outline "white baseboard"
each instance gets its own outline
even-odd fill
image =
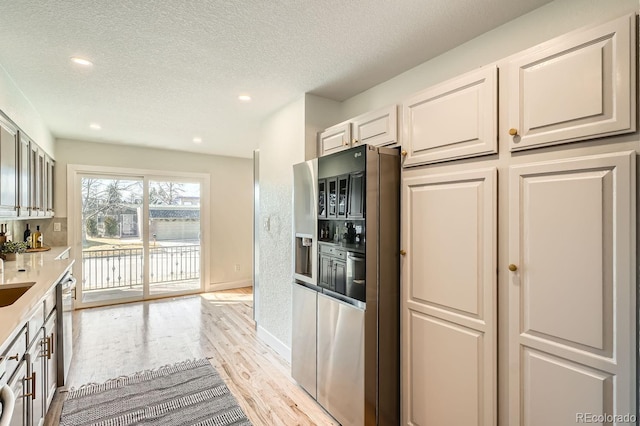
[[[291,362],[291,349],[287,346],[281,341],[268,331],[259,325],[257,327],[257,337],[268,345],[273,349],[280,355],[290,364]]]
[[[245,279],[245,280],[217,283],[210,283],[206,291],[217,291],[234,289],[238,288],[251,287],[252,285],[252,279]]]

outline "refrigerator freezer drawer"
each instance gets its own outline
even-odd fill
[[[364,310],[358,308],[318,293],[318,369],[317,373],[318,381],[317,386],[318,392],[317,401],[337,420],[343,425],[364,425]]]

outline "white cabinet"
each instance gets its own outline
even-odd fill
[[[19,211],[18,213],[20,217],[28,217],[31,215],[32,205],[31,189],[32,175],[30,167],[31,161],[31,140],[23,133],[19,131],[19,144],[18,167],[18,175],[19,179],[18,186],[18,201]]]
[[[509,176],[509,267],[501,264],[500,273],[509,274],[509,364],[514,374],[509,375],[510,425],[562,425],[578,423],[578,413],[619,414],[636,413],[635,389],[636,343],[635,236],[636,232],[635,197],[635,152],[623,152],[511,166]]]
[[[318,147],[319,157],[348,149],[352,147],[364,144],[368,144],[376,146],[384,146],[396,144],[398,141],[398,109],[396,105],[392,105],[378,110],[366,113],[352,119],[331,127],[318,134]]]
[[[497,250],[497,192],[496,168],[489,168],[445,174],[429,174],[418,170],[404,171],[402,183],[402,239],[406,254],[402,263],[402,292],[401,299],[403,364],[402,373],[402,424],[429,425],[494,425],[497,420],[497,322],[497,278],[495,273]]]
[[[28,377],[27,382],[27,392],[30,394],[29,411],[30,426],[40,426],[44,424],[45,404],[45,393],[46,387],[45,383],[46,377],[42,358],[43,354],[44,331],[41,327],[32,341],[26,356]]]
[[[11,426],[39,426],[43,424],[45,415],[53,399],[57,386],[57,354],[55,350],[57,337],[56,293],[54,288],[36,305],[26,317],[26,321],[22,323],[21,328],[12,341],[6,343],[0,342],[3,349],[0,358],[0,363],[6,371],[0,382],[6,381],[13,390],[16,397],[16,406]],[[46,315],[48,320],[44,321]]]
[[[639,151],[636,138],[601,138],[636,131],[636,16],[627,16],[603,25],[563,36],[498,62],[501,69],[500,153],[494,140],[480,150],[477,114],[469,113],[482,95],[478,84],[481,70],[419,94],[403,103],[403,148],[406,152],[405,166],[403,170],[402,247],[406,251],[402,265],[401,331],[402,335],[402,424],[440,424],[497,425],[500,411],[502,423],[510,425],[563,425],[584,422],[586,415],[637,415],[637,332],[636,159]],[[434,167],[427,164],[493,153],[498,155]],[[565,150],[561,146],[533,151],[526,150],[575,141],[589,141]],[[464,119],[457,123],[453,118],[456,109]]]
[[[398,140],[398,117],[396,104],[387,107],[361,115],[351,120],[353,137],[351,141],[351,146],[367,144],[378,146],[394,145]]]
[[[5,217],[16,217],[18,214],[18,145],[17,128],[8,121],[4,117],[0,116],[0,212],[0,216]]]
[[[15,402],[13,414],[9,426],[28,426],[28,416],[27,403],[31,397],[27,391],[27,365],[25,361],[21,361],[12,377],[7,382],[15,397]]]
[[[514,151],[581,140],[608,135],[636,131],[636,107],[635,68],[636,58],[635,37],[636,15],[630,15],[589,30],[563,37],[526,51],[512,60],[508,67],[508,122],[506,128],[509,133],[502,135],[510,140],[510,150]]]
[[[44,377],[43,377],[45,389],[45,414],[51,404],[57,388],[57,363],[56,338],[57,332],[56,328],[57,324],[56,312],[55,308],[44,326],[44,340],[43,355],[42,359],[44,368]]]
[[[351,143],[351,125],[347,121],[346,123],[342,123],[327,129],[320,133],[318,137],[319,149],[319,156],[327,155],[336,152],[342,151],[349,148]]]
[[[483,68],[417,93],[403,102],[403,138],[402,143],[404,159],[404,167],[497,153],[497,109],[498,79],[496,66]]]
[[[55,161],[23,132],[19,132],[17,143],[17,164],[16,197],[18,209],[17,216],[22,217],[54,217],[53,202],[53,193]]]

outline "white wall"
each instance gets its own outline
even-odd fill
[[[291,324],[292,245],[292,165],[305,160],[305,96],[302,97],[280,110],[263,123],[259,145],[260,153],[260,217],[258,235],[260,245],[259,254],[259,280],[258,335],[288,360],[290,358]],[[268,230],[264,224],[269,221]]]
[[[335,101],[309,94],[305,94],[305,159],[308,160],[317,157],[317,133],[322,130],[339,121],[341,109],[341,104]]]
[[[55,197],[54,202],[56,217],[67,217],[67,164],[115,167],[137,169],[199,173],[210,174],[210,203],[211,216],[210,221],[211,239],[210,262],[210,279],[213,289],[239,285],[250,285],[252,273],[253,185],[253,177],[252,160],[239,158],[208,155],[121,145],[116,145],[57,139],[56,144]],[[234,264],[240,264],[240,272],[234,270]]]
[[[29,101],[15,84],[4,68],[0,66],[0,109],[49,155],[55,159],[54,144],[54,139],[38,113]]]

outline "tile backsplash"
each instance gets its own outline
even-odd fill
[[[22,240],[26,224],[29,224],[30,229],[34,231],[36,226],[40,226],[40,230],[43,234],[44,245],[53,247],[58,246],[67,246],[67,217],[53,217],[55,218],[19,220],[4,220],[0,219],[0,223],[7,224],[8,233],[10,234],[13,240]],[[54,232],[54,224],[60,223],[60,231]]]

